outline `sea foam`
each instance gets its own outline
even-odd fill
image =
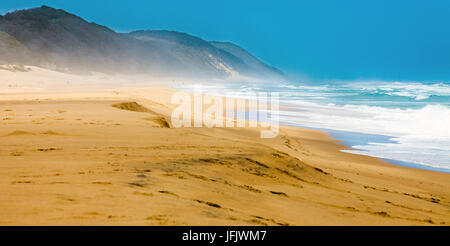
[[[244,98],[247,91],[254,91],[279,92],[280,104],[283,110],[279,112],[279,119],[281,124],[358,133],[388,136],[391,141],[387,142],[379,142],[375,141],[352,145],[353,149],[345,151],[399,161],[414,163],[437,168],[443,168],[450,171],[450,85],[446,83],[439,83],[358,81],[353,82],[323,83],[319,85],[286,83],[251,84],[247,83],[231,83],[224,86],[209,86],[205,91],[206,93],[222,95],[226,94]]]

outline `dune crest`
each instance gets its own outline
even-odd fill
[[[132,111],[137,112],[141,112],[154,113],[154,112],[143,106],[135,102],[123,102],[125,103],[121,103],[113,104],[112,107],[113,107],[124,110]]]
[[[35,135],[34,133],[26,131],[21,130],[17,130],[8,134],[4,135],[5,137],[10,136],[22,136],[31,135]]]
[[[111,106],[119,109],[131,111],[135,112],[148,113],[156,115],[157,116],[146,118],[144,118],[144,120],[148,120],[153,122],[162,128],[171,128],[169,123],[164,116],[161,115],[141,105],[136,102],[122,102],[124,103],[120,103],[114,104]]]

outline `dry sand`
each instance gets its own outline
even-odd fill
[[[340,152],[343,147],[323,132],[283,126],[279,136],[273,139],[260,139],[258,128],[171,128],[167,120],[173,107],[169,102],[173,90],[157,87],[133,89],[101,90],[87,92],[49,92],[3,93],[0,97],[0,225],[450,225],[450,174],[395,166],[374,158]]]

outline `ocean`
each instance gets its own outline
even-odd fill
[[[218,95],[231,94],[237,97],[245,97],[246,92],[278,92],[280,101],[279,124],[326,130],[333,138],[341,140],[353,149],[343,151],[381,158],[396,165],[440,171],[450,173],[450,83],[391,82],[373,81],[367,82],[355,81],[353,82],[338,82],[314,84],[298,83],[244,83],[210,84],[202,86],[203,92]]]

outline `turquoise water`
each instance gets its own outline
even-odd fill
[[[316,86],[284,84],[278,86],[280,91],[284,94],[289,96],[293,96],[297,99],[320,103],[332,103],[338,105],[347,105],[345,104],[359,105],[376,106],[390,108],[398,108],[405,109],[410,108],[417,109],[429,105],[443,105],[450,106],[450,84],[442,83],[418,83],[396,82],[359,82],[347,83],[341,82],[339,83],[327,84]],[[277,89],[273,87],[269,89]]]
[[[282,109],[279,113],[279,120],[280,124],[299,126],[326,130],[336,138],[344,141],[354,149],[347,152],[372,156],[390,160],[393,164],[406,165],[417,168],[423,168],[440,171],[450,172],[450,83],[388,82],[372,81],[370,82],[340,82],[313,84],[295,83],[241,83],[209,84],[202,87],[204,92],[219,95],[229,95],[245,98],[248,92],[279,92],[280,106],[287,106],[290,110]]]

